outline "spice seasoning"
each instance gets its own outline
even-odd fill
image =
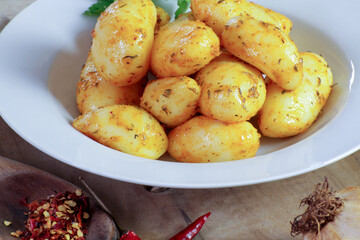
[[[69,240],[73,239],[84,240],[84,237],[87,232],[83,220],[89,218],[88,209],[89,211],[89,202],[87,197],[79,189],[74,192],[69,192],[59,193],[41,201],[36,200],[26,205],[30,210],[24,214],[28,216],[25,225],[26,230],[22,231],[19,230],[10,234],[13,236],[19,237],[23,240],[29,240],[33,239],[42,240],[48,239]]]
[[[4,220],[4,224],[5,226],[9,226],[13,223],[10,221]]]

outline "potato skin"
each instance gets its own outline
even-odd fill
[[[246,0],[228,0],[224,1],[214,0],[191,0],[191,9],[194,15],[195,19],[202,21],[212,28],[216,34],[220,37],[224,29],[226,22],[230,19],[243,13],[245,8],[246,8],[247,2]]]
[[[300,85],[303,77],[302,65],[302,61],[300,57],[296,46],[289,36],[280,31],[278,28],[271,24],[266,23],[247,16],[240,16],[229,20],[222,35],[222,43],[227,50],[234,55],[256,67],[264,73],[281,88],[288,90],[293,90]]]
[[[82,114],[101,107],[119,104],[134,105],[140,105],[140,97],[141,97],[145,87],[147,79],[140,80],[140,81],[132,85],[120,87],[114,85],[104,79],[98,72],[92,60],[91,52],[89,52],[87,60],[81,72],[80,79],[77,85],[77,90],[76,94],[77,104],[79,110]]]
[[[168,139],[163,128],[155,118],[139,107],[127,105],[113,105],[94,110],[86,114],[81,115],[73,121],[73,127],[96,141],[106,146],[126,153],[145,158],[156,159],[165,153],[168,145]]]
[[[263,22],[275,25],[278,28],[285,34],[288,35],[290,32],[292,28],[292,24],[291,20],[287,18],[287,17],[268,8],[266,8],[258,4],[251,2],[249,2],[245,11],[245,13],[247,13],[253,18]]]
[[[156,6],[157,20],[155,27],[155,29],[159,29],[162,26],[168,23],[170,20],[171,19],[169,14],[162,8],[158,6]]]
[[[196,72],[210,62],[214,58],[220,54],[220,46],[219,39],[212,29],[208,27],[202,22],[183,19],[167,24],[160,28],[155,38],[153,49],[151,56],[151,69],[154,75],[159,78],[182,76],[187,76]]]
[[[185,76],[183,77],[175,77],[153,80],[148,83],[142,96],[140,106],[151,114],[167,127],[172,128],[190,119],[196,112],[197,105],[200,97],[200,87],[194,79]]]
[[[292,26],[292,22],[284,16],[271,10],[263,7],[257,4],[250,2],[246,0],[228,0],[224,1],[214,0],[191,0],[191,8],[194,15],[196,19],[204,22],[213,29],[216,34],[220,37],[223,31],[228,20],[234,17],[241,15],[249,15],[254,18],[265,22],[273,24],[280,29],[286,34],[289,34]]]
[[[249,122],[245,122],[232,124],[226,124],[216,120],[203,116],[197,116],[173,129],[169,134],[169,144],[168,151],[172,157],[178,161],[190,163],[222,162],[254,157],[260,145],[260,135],[254,127]]]
[[[217,58],[198,72],[195,78],[201,85],[201,95],[199,103],[200,112],[206,116],[228,123],[233,123],[245,121],[256,115],[256,114],[261,108],[265,100],[266,94],[266,89],[264,80],[260,71],[250,65],[227,53],[224,53]]]
[[[156,22],[156,8],[151,0],[118,0],[113,3],[100,15],[93,31],[93,40],[91,48],[94,63],[99,72],[105,79],[118,86],[124,86],[133,84],[139,81],[146,75],[149,68],[150,55],[154,38],[154,29]]]
[[[192,12],[190,11],[191,12],[187,12],[178,16],[178,19],[177,17],[176,22],[178,22],[184,20],[196,21],[196,20]]]
[[[301,85],[296,89],[292,91],[286,91],[280,88],[275,83],[270,83],[267,87],[267,97],[262,109],[260,110],[258,120],[261,133],[266,136],[276,138],[282,138],[296,135],[305,131],[309,128],[316,119],[326,102],[331,90],[333,82],[333,79],[331,71],[326,62],[322,57],[314,53],[307,52],[299,54],[303,58],[304,70],[304,79]]]

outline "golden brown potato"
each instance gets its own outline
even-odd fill
[[[159,29],[162,26],[168,23],[170,20],[171,19],[168,13],[162,8],[158,6],[156,6],[157,17],[157,21],[156,24],[155,29]]]
[[[258,112],[264,103],[266,95],[266,89],[264,80],[260,71],[250,65],[227,53],[224,53],[209,64],[199,71],[195,78],[201,85],[201,95],[199,103],[200,111],[203,114],[209,117],[228,123],[234,123],[248,120]]]
[[[154,29],[156,22],[156,10],[152,0],[117,0],[108,7],[101,15],[98,19],[93,32],[93,40],[91,48],[94,63],[99,72],[105,79],[118,86],[124,86],[133,84],[139,81],[146,75],[149,68],[151,50],[153,45],[154,35]]]
[[[154,80],[148,83],[146,87],[143,95],[141,98],[141,107],[146,110],[168,127],[174,127],[188,120],[196,113],[196,109],[200,96],[200,87],[194,79],[185,76],[183,77],[173,77]]]
[[[219,40],[216,34],[208,27],[203,23],[198,21],[180,20],[165,25],[158,30],[154,43],[153,50],[151,56],[151,69],[154,75],[158,78],[181,76],[185,76],[193,74],[210,62],[214,58],[219,55],[220,47]]]
[[[264,7],[258,4],[251,2],[249,2],[246,9],[245,8],[245,13],[248,13],[249,15],[257,20],[272,24],[276,26],[278,28],[284,33],[288,35],[290,32],[292,28],[292,23],[290,19],[289,19],[285,16],[270,9]]]
[[[248,16],[240,16],[229,20],[222,35],[222,41],[225,48],[234,55],[256,67],[264,73],[280,87],[287,90],[293,90],[300,85],[303,77],[302,65],[302,61],[300,57],[296,46],[289,36],[285,34],[272,24],[265,23]]]
[[[325,60],[317,54],[307,52],[299,54],[303,58],[304,70],[304,79],[301,85],[296,89],[292,91],[286,91],[280,88],[275,83],[270,83],[267,88],[267,96],[263,107],[259,113],[259,127],[263,135],[276,138],[289,137],[303,132],[309,128],[316,119],[325,104],[330,93],[333,82],[332,73]]]
[[[172,157],[178,161],[192,163],[221,162],[249,158],[255,156],[260,144],[260,135],[254,127],[249,122],[245,122],[232,124],[225,124],[220,121],[214,120],[205,116],[198,116],[173,129],[169,134],[169,144],[168,151]]]
[[[196,21],[196,20],[192,12],[191,11],[180,15],[179,15],[177,19],[175,20],[176,22],[184,20]]]
[[[250,2],[246,0],[228,0],[224,1],[214,0],[191,0],[191,8],[194,15],[196,19],[204,22],[214,30],[216,34],[220,37],[223,31],[228,20],[234,17],[241,15],[249,15],[257,20],[262,21],[273,24],[287,34],[290,32],[292,26],[292,22],[284,16],[269,9],[263,7],[257,4]]]
[[[202,21],[212,28],[216,34],[220,37],[224,29],[226,22],[230,19],[243,13],[245,9],[247,4],[247,0],[228,0],[224,1],[214,0],[191,0],[191,9],[194,15],[195,19]]]
[[[165,131],[158,121],[144,110],[136,106],[124,105],[113,105],[94,110],[86,114],[81,115],[73,121],[74,128],[100,143],[114,149],[130,154],[145,158],[156,159],[165,153],[168,145],[168,140]]]
[[[141,97],[145,87],[147,79],[146,78],[134,84],[127,86],[119,87],[112,84],[101,77],[96,68],[92,60],[91,52],[90,51],[87,60],[81,72],[80,79],[77,85],[77,93],[76,91],[77,105],[79,110],[82,114],[101,107],[119,104],[134,105],[140,105],[140,97]]]

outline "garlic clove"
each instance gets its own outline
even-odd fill
[[[336,216],[335,215],[334,221],[328,223],[320,230],[320,234],[312,233],[308,233],[304,235],[304,240],[346,240],[344,239],[352,240],[359,239],[360,233],[360,187],[348,187],[335,194],[341,196],[344,203],[344,206],[341,212]]]

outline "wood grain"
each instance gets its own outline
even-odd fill
[[[62,163],[46,155],[30,145],[22,139],[0,119],[0,154],[18,161],[26,163],[54,174],[77,185],[81,185],[77,178],[82,175],[109,208],[123,228],[134,230],[144,239],[167,239],[175,233],[185,227],[188,222],[209,211],[213,212],[205,225],[198,239],[226,239],[230,240],[255,239],[264,240],[279,239],[293,239],[290,235],[290,221],[302,211],[297,207],[302,198],[310,194],[316,183],[321,182],[326,175],[334,189],[340,189],[347,186],[360,185],[360,153],[357,152],[338,162],[318,170],[292,178],[263,184],[233,188],[196,190],[180,189],[173,189],[160,193],[149,193],[143,186],[121,182],[85,172]]]
[[[360,185],[360,155],[359,151],[331,165],[315,171],[291,178],[273,182],[249,186],[232,188],[192,190],[186,189],[171,189],[167,191],[158,193],[152,193],[146,190],[143,186],[122,182],[85,172],[58,161],[36,149],[26,142],[7,126],[5,122],[0,119],[0,155],[25,163],[58,176],[77,185],[81,185],[77,177],[82,176],[111,210],[122,227],[133,230],[144,240],[156,240],[167,239],[186,226],[188,222],[209,211],[213,212],[202,229],[201,234],[197,239],[216,240],[246,240],[250,239],[269,240],[302,239],[298,237],[293,239],[290,235],[290,221],[304,210],[298,208],[301,199],[310,194],[317,183],[323,181],[326,175],[334,189],[340,189],[349,186]],[[7,8],[11,13],[10,18],[34,0],[15,1],[11,0],[1,0],[0,5],[0,11]]]

